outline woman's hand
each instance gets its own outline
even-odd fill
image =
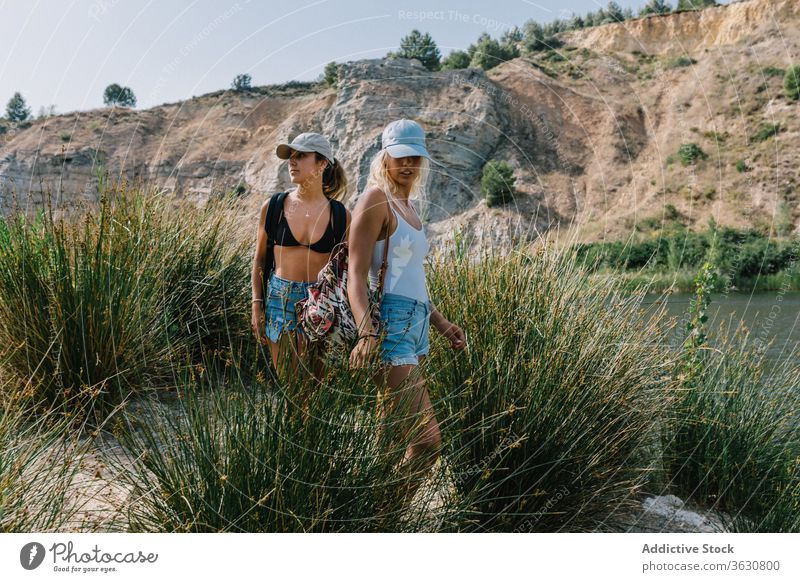
[[[439,329],[440,333],[451,343],[451,348],[455,350],[459,350],[466,347],[466,342],[465,335],[462,329],[457,325],[445,320]]]
[[[251,326],[257,341],[266,344],[267,340],[265,329],[265,321],[264,302],[253,302],[252,305]]]
[[[361,368],[367,365],[373,353],[377,348],[378,344],[378,338],[373,336],[367,336],[358,341],[358,342],[350,355],[349,362],[351,368]]]

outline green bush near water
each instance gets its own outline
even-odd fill
[[[677,381],[677,399],[668,410],[664,434],[664,461],[670,486],[680,495],[719,512],[726,527],[732,531],[800,532],[800,439],[797,434],[798,411],[800,407],[800,371],[787,357],[775,371],[768,371],[763,342],[753,341],[746,332],[720,338],[713,343],[706,335],[707,311],[716,281],[712,266],[706,263],[695,278],[696,294],[689,311],[685,338],[673,375]]]
[[[718,256],[714,263],[727,284],[739,287],[757,277],[765,277],[795,267],[800,251],[796,238],[772,239],[754,230],[739,230],[728,227],[716,228],[716,235],[710,230],[696,232],[681,228],[660,231],[653,237],[601,243],[583,243],[576,245],[577,259],[593,270],[634,271],[656,274],[688,269],[696,270],[701,266],[711,249],[715,237]]]

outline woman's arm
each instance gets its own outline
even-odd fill
[[[450,323],[443,315],[435,306],[431,301],[431,309],[430,322],[433,327],[441,333],[443,329],[447,327]]]
[[[367,365],[377,349],[379,343],[368,312],[369,304],[367,278],[375,244],[384,227],[386,214],[388,211],[386,195],[378,188],[370,188],[364,192],[353,212],[353,221],[350,232],[349,247],[349,265],[350,277],[348,281],[348,297],[360,338],[350,355],[350,367],[359,368]],[[388,238],[388,223],[385,229],[384,238]]]
[[[430,322],[433,327],[447,339],[451,342],[451,347],[457,350],[466,347],[466,339],[463,330],[457,325],[450,322],[444,316],[431,301],[431,307]]]
[[[369,305],[367,291],[368,287],[366,283],[372,258],[373,249],[383,228],[387,208],[385,195],[378,188],[370,188],[364,192],[353,211],[352,221],[349,233],[349,250],[348,267],[349,275],[347,291],[351,309],[361,336],[376,333],[367,314]]]
[[[264,303],[267,299],[264,295],[263,282],[263,271],[264,263],[266,258],[268,237],[265,228],[266,216],[269,200],[266,200],[262,206],[259,220],[256,245],[251,274],[251,289],[252,293],[251,324],[254,333],[257,339],[263,343],[267,341],[265,333],[265,318]]]

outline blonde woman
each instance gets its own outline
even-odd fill
[[[328,260],[334,246],[347,238],[351,215],[340,201],[346,193],[347,181],[345,172],[339,161],[335,159],[329,141],[318,133],[302,133],[290,143],[283,143],[277,146],[275,155],[288,161],[291,182],[297,186],[293,191],[273,195],[272,225],[267,222],[270,199],[261,208],[251,281],[252,291],[252,326],[254,333],[259,340],[269,345],[272,360],[276,370],[288,350],[292,373],[296,372],[300,357],[310,345],[298,325],[294,303],[306,296],[306,292]],[[263,288],[263,268],[270,243],[274,250],[274,269],[269,277],[267,293]],[[316,353],[312,359],[312,373],[319,379],[322,373],[322,359]]]
[[[424,426],[420,437],[407,448],[406,457],[409,468],[426,470],[438,459],[441,440],[439,428],[424,379],[418,372],[429,350],[429,329],[431,325],[449,341],[453,349],[460,350],[466,346],[464,331],[441,314],[429,299],[425,277],[424,260],[430,248],[420,217],[411,201],[423,194],[429,171],[430,157],[426,148],[424,129],[412,120],[402,119],[388,124],[382,133],[382,148],[372,161],[367,186],[354,209],[349,242],[349,265],[348,296],[355,320],[360,330],[360,338],[350,355],[351,367],[363,367],[377,349],[383,366],[378,381],[381,388],[387,388],[395,407],[402,397],[410,396],[411,407],[407,420],[409,429],[415,417],[422,414]],[[386,325],[386,333],[379,339],[367,316],[368,298],[364,281],[368,276],[371,288],[376,287],[386,238],[389,242],[388,262],[380,314]],[[402,387],[412,392],[405,396]]]

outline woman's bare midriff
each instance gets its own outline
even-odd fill
[[[330,253],[320,253],[304,247],[287,247],[275,245],[275,275],[286,280],[307,282],[316,280],[320,270],[324,267],[330,257]]]

